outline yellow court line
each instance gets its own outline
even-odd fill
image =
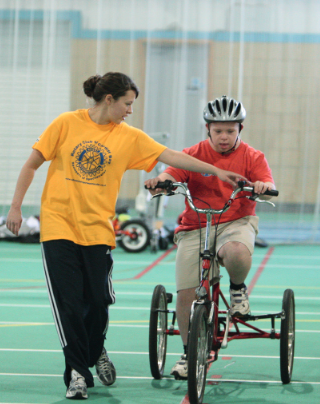
[[[123,321],[110,321],[110,324],[115,323],[149,323],[149,320],[127,320]]]
[[[119,279],[113,279],[112,282],[114,283],[118,283],[124,285],[147,285],[156,286],[156,283],[154,282],[150,282],[126,281]],[[160,283],[164,286],[171,286],[175,287],[175,283],[173,282],[170,283],[166,282],[158,282]]]
[[[320,322],[320,320],[307,320],[297,319],[299,320],[295,320],[295,322]]]
[[[49,325],[46,323],[30,323],[32,324],[28,323],[30,324],[0,324],[0,327],[19,327],[34,326]]]
[[[282,289],[284,290],[288,288],[288,286],[270,285],[255,285],[255,288],[263,288],[278,289]],[[289,286],[289,288],[294,290],[297,289],[315,290],[320,290],[320,287],[308,286]],[[222,286],[230,286],[226,284]]]
[[[45,280],[33,279],[0,279],[0,282],[13,282],[11,283],[18,282],[34,282],[45,283]]]

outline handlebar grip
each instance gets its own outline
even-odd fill
[[[154,189],[159,188],[168,190],[172,190],[174,188],[173,186],[173,182],[170,180],[166,180],[162,182],[158,182],[156,186],[154,186],[156,187],[151,189]],[[147,188],[145,185],[145,189],[148,189],[150,188]]]
[[[170,188],[170,187],[172,183],[172,181],[168,180],[163,181],[165,182],[158,182],[158,185],[157,183],[156,188],[166,189]]]
[[[280,195],[279,194],[279,191],[275,190],[267,190],[267,191],[263,193],[263,195],[276,196]],[[242,181],[238,181],[238,185],[241,189],[246,186],[246,181],[240,180]],[[252,194],[254,194],[254,190],[252,188]]]
[[[262,195],[277,196],[279,195],[279,191],[277,190],[268,190]]]

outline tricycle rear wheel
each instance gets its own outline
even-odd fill
[[[157,285],[154,290],[152,298],[151,307],[149,327],[149,359],[151,374],[156,379],[161,379],[163,375],[165,365],[167,346],[167,336],[166,332],[167,328],[167,297],[165,288],[161,285]]]
[[[283,313],[283,317],[281,320],[280,343],[280,363],[281,379],[284,385],[290,383],[292,375],[293,365],[294,359],[295,337],[295,308],[294,293],[290,288],[284,291],[282,307]]]

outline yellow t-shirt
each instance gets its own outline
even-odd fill
[[[41,242],[56,239],[67,239],[81,245],[107,244],[115,248],[115,239],[113,227],[111,221],[115,214],[115,207],[123,175],[126,170],[135,169],[151,171],[156,164],[156,159],[167,148],[156,142],[142,131],[130,126],[123,122],[120,124],[110,123],[106,125],[98,125],[92,121],[86,109],[63,113],[50,124],[32,147],[41,152],[45,160],[52,160],[49,169],[41,200],[40,224],[41,228]]]

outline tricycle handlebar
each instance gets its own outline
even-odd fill
[[[173,182],[170,180],[166,180],[162,182],[158,182],[155,188],[160,188],[168,191],[168,196],[178,194],[175,192],[176,188],[183,188],[185,192],[185,196],[191,209],[199,213],[208,214],[221,214],[225,212],[229,209],[235,198],[238,193],[243,191],[246,192],[251,192],[251,196],[246,197],[257,202],[264,202],[272,204],[274,206],[271,202],[258,199],[259,195],[254,192],[254,188],[251,186],[246,186],[244,181],[238,181],[238,187],[232,192],[228,201],[223,208],[218,210],[210,208],[206,209],[202,209],[198,208],[194,205],[193,200],[188,187],[186,183],[177,182]],[[262,195],[278,196],[279,192],[276,190],[268,190]],[[154,196],[159,196],[163,194],[158,194]]]

